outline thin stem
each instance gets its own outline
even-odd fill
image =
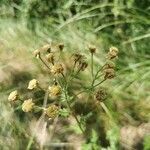
[[[65,88],[65,96],[67,104],[68,109],[71,111],[73,116],[75,119],[79,127],[83,134],[84,132],[84,131],[81,125],[79,120],[75,114],[76,113],[72,112],[72,109],[70,105],[66,91],[67,91],[67,88]]]
[[[96,73],[94,77],[92,82],[91,86],[92,88],[94,84],[100,71],[102,70],[105,65],[105,63]]]
[[[106,105],[102,102],[100,102],[101,107],[102,107],[111,120],[112,120],[112,116]]]
[[[51,142],[53,135],[54,135],[57,124],[58,120],[58,116],[54,119],[53,124],[53,126],[52,126],[50,134],[49,139]]]
[[[93,53],[91,53],[91,69],[92,79],[92,81],[94,76],[93,67]]]
[[[47,88],[47,91],[46,91],[43,103],[43,108],[45,108],[47,104],[48,97],[49,93],[49,88]]]
[[[101,84],[105,81],[107,80],[105,79],[103,79],[103,80],[95,85],[93,85],[93,89],[94,88]]]
[[[39,58],[46,67],[50,70],[52,70],[50,68],[46,63],[40,55]]]
[[[34,141],[34,136],[31,136],[28,143],[26,150],[30,150],[31,147]]]

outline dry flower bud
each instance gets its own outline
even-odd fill
[[[46,56],[46,60],[51,63],[54,64],[54,53],[50,52],[52,53],[47,54]]]
[[[100,88],[95,94],[95,98],[97,101],[101,101],[101,102],[105,100],[107,96],[106,90],[102,88]]]
[[[31,90],[35,89],[38,85],[39,82],[35,79],[33,79],[29,82],[28,87],[27,89]]]
[[[58,85],[53,85],[49,87],[49,97],[55,98],[59,96],[61,93],[61,87]]]
[[[83,55],[79,54],[75,53],[77,54],[73,54],[73,58],[75,63],[80,61],[85,57]]]
[[[112,59],[117,57],[118,53],[118,48],[114,47],[111,47],[109,50],[108,55],[108,59]]]
[[[11,101],[16,101],[18,97],[18,91],[16,90],[12,92],[11,92],[8,97],[8,100]]]
[[[39,58],[40,56],[40,49],[39,51],[38,49],[33,52],[33,53],[36,58]]]
[[[43,51],[49,52],[50,54],[51,50],[51,44],[47,44],[45,45],[40,49]]]
[[[87,68],[88,64],[86,63],[88,62],[83,61],[79,62],[79,69],[83,71]]]
[[[91,46],[90,44],[89,49],[92,54],[96,52],[96,47],[92,45]]]
[[[63,64],[54,64],[51,68],[51,73],[53,73],[55,75],[63,73],[64,69],[62,65]]]
[[[104,67],[104,69],[108,69],[113,68],[111,69],[115,68],[115,64],[111,61],[109,61],[109,63],[108,61]]]
[[[27,99],[29,100],[25,100],[22,105],[22,109],[24,112],[28,112],[32,110],[34,105],[35,105],[32,101],[32,99]]]
[[[114,69],[111,68],[109,69],[104,70],[105,75],[104,76],[105,79],[110,79],[115,77],[115,73]]]
[[[53,119],[58,115],[59,111],[59,107],[53,104],[51,105],[47,108],[45,109],[45,113],[48,117]]]
[[[64,47],[64,44],[63,43],[59,43],[58,48],[59,46],[60,51],[62,51]]]

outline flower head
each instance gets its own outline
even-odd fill
[[[95,94],[95,99],[98,101],[104,101],[106,99],[107,95],[106,90],[102,88],[100,88]]]
[[[29,100],[25,100],[22,105],[22,109],[24,112],[28,112],[32,110],[34,105],[35,105],[32,100],[33,99],[27,99]]]
[[[58,97],[61,93],[61,87],[58,85],[53,85],[49,87],[49,96],[53,98]]]
[[[58,115],[59,111],[59,107],[53,104],[51,105],[45,109],[45,113],[48,117],[53,119],[54,118]]]
[[[83,55],[76,53],[74,54],[73,55],[73,59],[75,63],[76,63],[84,59],[85,57]]]
[[[110,59],[110,60],[117,57],[118,55],[118,48],[114,47],[110,47],[108,54],[108,59]]]
[[[38,49],[33,52],[33,53],[36,58],[39,58],[40,56],[40,49],[39,51]]]
[[[11,92],[8,97],[8,100],[11,101],[16,101],[18,97],[18,91],[16,90],[12,92]]]
[[[42,51],[51,52],[51,44],[47,44],[42,47],[41,48]]]
[[[107,79],[111,79],[115,77],[115,73],[114,69],[110,68],[109,69],[105,69],[104,72],[104,78]]]
[[[80,70],[84,71],[87,67],[88,66],[87,62],[83,61],[79,62],[79,66],[78,64],[79,70]]]
[[[52,53],[47,54],[46,57],[47,61],[53,64],[54,64],[54,53],[50,52]]]
[[[63,43],[59,43],[58,48],[59,46],[60,51],[62,51],[64,47],[64,44]]]
[[[35,89],[38,85],[39,82],[35,79],[33,79],[29,82],[28,87],[27,89],[31,90]]]
[[[53,75],[62,74],[64,70],[64,69],[62,65],[63,64],[54,64],[51,68],[51,73],[55,74]]]
[[[104,69],[110,69],[110,68],[114,69],[115,67],[115,65],[112,61],[108,61],[104,67]]]
[[[96,52],[96,47],[92,45],[90,45],[89,48],[89,50],[92,54]]]

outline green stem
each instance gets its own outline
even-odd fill
[[[67,92],[67,87],[65,87],[65,96],[67,104],[68,109],[72,112],[72,114],[76,121],[79,127],[83,134],[84,134],[84,131],[78,118],[72,110],[68,97]]]
[[[93,67],[93,53],[91,53],[91,67],[92,79],[92,81],[94,76]]]
[[[28,143],[26,150],[30,150],[32,145],[34,141],[34,136],[31,136]]]
[[[93,79],[91,86],[93,89],[94,84],[97,79],[97,77],[98,75],[105,65],[105,63],[96,73]]]
[[[107,80],[105,79],[103,79],[103,80],[95,85],[93,85],[93,89],[94,88],[101,84],[105,81]]]

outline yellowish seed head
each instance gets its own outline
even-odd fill
[[[54,98],[58,97],[61,93],[61,87],[58,85],[53,85],[49,87],[49,96],[53,98]]]
[[[8,100],[11,101],[16,101],[18,97],[18,91],[16,90],[12,92],[11,92],[8,97]]]
[[[54,64],[51,68],[51,73],[55,75],[62,74],[64,70],[63,66],[61,65],[63,64]]]
[[[29,100],[25,100],[22,105],[22,110],[25,112],[33,111],[32,110],[35,104],[33,103],[32,99],[27,99]]]
[[[51,63],[54,64],[54,53],[50,52],[52,53],[47,54],[46,56],[46,60]]]
[[[59,110],[58,106],[51,104],[53,105],[51,105],[45,109],[45,113],[48,117],[53,119],[54,118],[58,115],[59,111]]]
[[[27,89],[31,90],[35,89],[38,85],[39,82],[35,79],[33,79],[29,82],[28,87]]]
[[[118,48],[114,47],[110,47],[108,54],[107,58],[108,56],[108,59],[112,59],[117,57],[118,55],[118,51],[119,53]]]

